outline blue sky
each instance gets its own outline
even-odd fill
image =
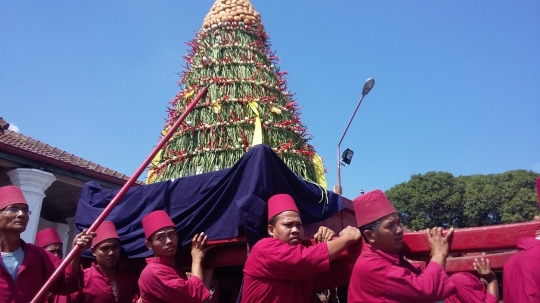
[[[540,17],[540,2],[536,0],[512,1],[493,0],[457,1],[317,1],[251,0],[262,19],[277,55],[281,57],[281,68],[289,72],[288,85],[303,109],[302,119],[314,137],[312,143],[325,161],[329,188],[336,184],[336,145],[360,96],[364,81],[371,76],[376,80],[375,87],[364,100],[342,144],[342,149],[349,148],[355,152],[352,164],[342,169],[342,183],[345,197],[355,198],[360,189],[388,189],[415,174],[431,171],[446,171],[458,175],[499,173],[514,169],[540,170]],[[164,122],[166,105],[178,91],[177,83],[187,48],[184,43],[192,39],[214,1],[3,1],[0,13],[0,116],[17,125],[24,134],[126,174],[132,174],[156,143]]]

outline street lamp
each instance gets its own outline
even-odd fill
[[[368,78],[363,86],[362,95],[343,133],[341,137],[337,146],[337,179],[338,184],[334,188],[334,192],[340,195],[342,194],[341,179],[341,174],[340,176],[341,168],[341,159],[340,146],[347,131],[358,109],[364,98],[370,91],[373,87],[375,82],[373,78]]]
[[[352,160],[354,153],[353,151],[347,148],[343,153],[340,160],[341,165],[345,166],[350,164]]]

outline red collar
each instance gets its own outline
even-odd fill
[[[536,240],[535,238],[529,237],[525,237],[527,238],[522,238],[518,239],[517,247],[522,250],[525,250],[530,248],[534,246],[540,245],[540,240]]]
[[[151,258],[146,258],[146,263],[148,264],[153,263],[166,265],[172,267],[173,267],[173,265],[171,259],[166,257],[149,257]]]
[[[105,277],[107,277],[107,276],[102,270],[97,262],[98,261],[93,261],[91,265],[91,267],[95,269],[98,273]],[[116,271],[118,271],[118,267],[116,267]]]
[[[399,254],[396,254],[385,252],[379,249],[374,248],[370,245],[365,242],[363,244],[363,250],[369,251],[376,254],[389,261],[393,264],[395,265],[399,265],[402,258]]]

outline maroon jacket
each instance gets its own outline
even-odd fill
[[[21,245],[25,254],[15,283],[7,270],[2,266],[0,266],[0,302],[5,303],[26,303],[31,301],[55,270],[61,263],[60,259],[41,248],[32,244],[28,244],[21,240]],[[78,290],[83,284],[83,273],[81,267],[79,274],[75,274],[72,269],[71,265],[68,265],[64,273],[53,285],[49,291],[55,294],[63,294],[67,295]],[[47,302],[47,296],[43,296],[43,302]]]
[[[342,285],[347,283],[352,270],[352,266],[347,259],[340,259],[330,262],[327,243],[322,243],[309,247],[301,245],[292,246],[278,239],[265,238],[255,244],[246,262],[244,269],[244,282],[242,294],[242,303],[310,303],[314,292]]]
[[[197,276],[192,276],[188,279],[185,273],[180,270],[173,267],[170,259],[159,257],[146,258],[147,265],[142,272],[138,282],[139,284],[142,302],[161,303],[183,302],[184,303],[202,303],[207,301],[210,297],[210,293],[202,281]]]
[[[445,301],[445,303],[497,303],[498,301],[494,295],[486,293],[486,288],[479,278],[478,278],[472,274],[465,272],[453,274],[449,279],[455,284],[457,291],[457,293],[449,297]]]
[[[533,238],[522,238],[518,240],[518,251],[506,263],[503,270],[503,295],[504,303],[540,303],[540,241]]]
[[[71,296],[71,303],[89,303],[93,302],[108,303],[136,303],[139,297],[138,278],[138,274],[129,270],[120,268],[117,271],[117,277],[116,275],[118,294],[118,300],[117,302],[110,282],[106,276],[95,262],[90,267],[84,270],[84,288]]]
[[[443,268],[435,262],[430,262],[425,269],[413,266],[402,257],[396,254],[387,253],[375,248],[364,242],[361,254],[355,263],[349,287],[348,296],[348,303],[432,303],[446,298],[456,293],[456,287],[449,279]]]

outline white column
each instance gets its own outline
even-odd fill
[[[64,243],[64,239],[61,235],[63,241],[64,249],[64,256],[68,256],[67,255],[71,250],[72,246],[71,246],[74,239],[78,232],[75,225],[74,221],[74,217],[70,217],[66,219],[68,230],[67,237]]]
[[[63,246],[64,256],[67,256],[67,254],[70,251],[68,250],[67,249],[68,247],[71,248],[71,244],[68,246],[67,242],[68,244],[70,234],[69,225],[68,225],[64,223],[58,223],[58,227],[57,225],[56,230],[57,231],[59,236],[62,241]]]
[[[34,243],[35,238],[39,222],[43,200],[45,196],[45,191],[56,179],[53,174],[36,169],[22,168],[17,168],[7,173],[9,176],[12,183],[20,188],[32,213],[29,217],[29,221],[26,230],[21,234],[21,238],[28,243]]]

